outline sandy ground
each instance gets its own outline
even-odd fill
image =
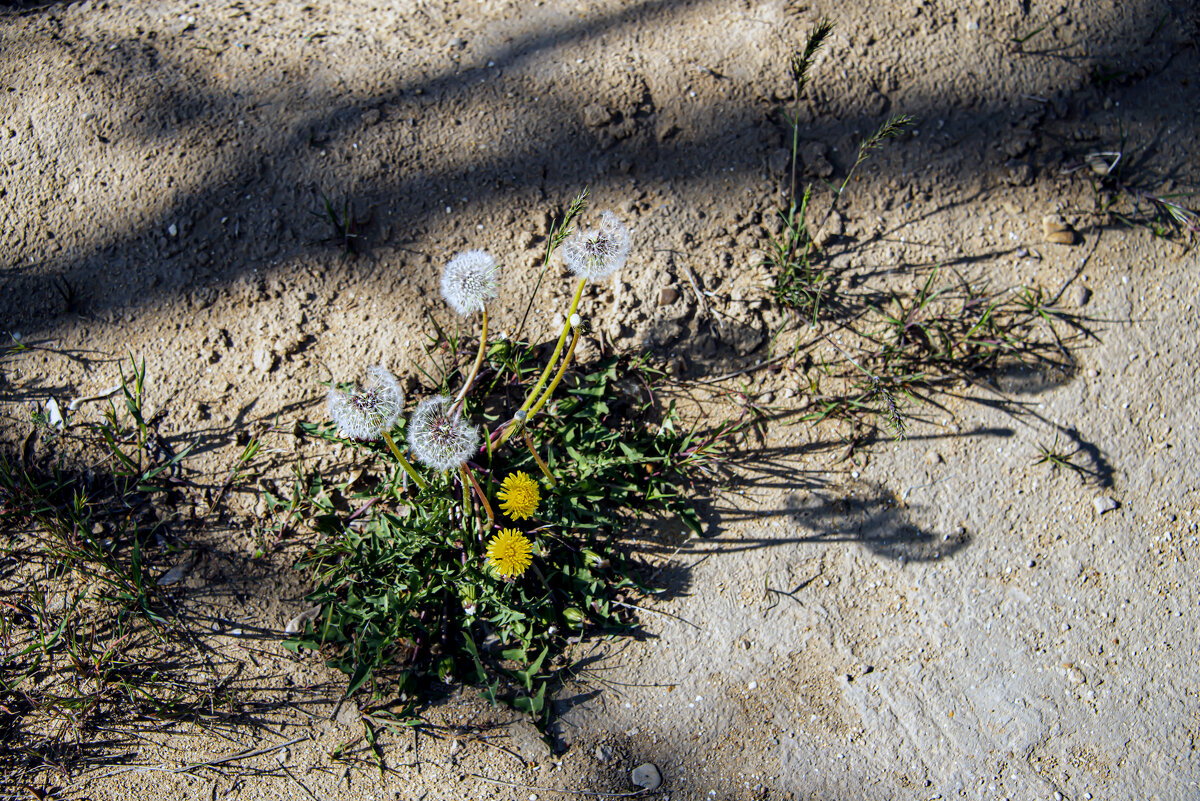
[[[722,386],[748,393],[779,418],[740,460],[734,490],[699,499],[709,536],[645,552],[669,588],[641,614],[645,638],[589,644],[600,659],[557,699],[554,751],[464,690],[433,708],[430,719],[498,728],[384,737],[389,773],[362,760],[347,770],[330,753],[362,733],[353,710],[335,709],[336,677],[278,644],[306,589],[287,549],[254,559],[258,489],[238,486],[219,525],[191,531],[203,554],[179,595],[210,610],[211,639],[250,696],[280,700],[259,726],[120,740],[111,756],[167,767],[291,742],[290,746],[191,776],[144,770],[88,779],[72,795],[90,798],[558,798],[555,790],[627,792],[632,767],[653,761],[670,799],[1200,798],[1197,608],[1197,261],[1194,251],[1102,213],[1109,198],[1131,213],[1136,192],[1194,192],[1200,178],[1198,15],[1192,2],[833,3],[700,1],[289,3],[89,2],[22,3],[0,9],[1,330],[35,347],[3,362],[6,440],[24,438],[30,404],[88,395],[112,385],[127,352],[146,360],[159,429],[170,443],[198,442],[188,468],[220,484],[248,431],[321,418],[319,380],[349,380],[376,362],[412,374],[428,314],[449,319],[435,293],[441,264],[458,249],[487,247],[506,265],[497,327],[512,330],[530,289],[548,220],[583,186],[631,224],[635,246],[628,269],[584,300],[597,334],[587,347],[647,348],[689,383],[759,365],[784,318],[766,297],[771,276],[757,266],[786,186],[787,54],[824,15],[837,31],[816,62],[803,125],[804,180],[845,175],[859,141],[895,112],[917,119],[909,134],[878,152],[847,191],[836,258],[856,282],[911,293],[936,264],[1005,288],[1037,283],[1088,321],[1068,372],[1005,375],[942,387],[898,444],[882,436],[846,455],[847,428],[797,422],[807,383],[798,371],[752,371]],[[359,254],[345,258],[320,215],[322,193],[363,221]],[[1097,151],[1122,151],[1127,188],[1098,193],[1080,160]],[[334,470],[337,459],[280,434],[268,439],[276,467],[300,458]],[[1087,476],[1032,463],[1056,435],[1078,448]],[[567,285],[548,282],[529,332],[547,338]],[[1080,234],[1072,245],[1045,242],[1044,216],[1057,213]],[[833,358],[833,346],[820,339],[804,347]]]

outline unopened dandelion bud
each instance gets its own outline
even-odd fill
[[[441,279],[441,291],[448,304],[460,315],[467,316],[475,312],[483,310],[487,301],[496,298],[498,293],[498,267],[493,257],[480,249],[459,253],[444,268]]]
[[[569,323],[572,329],[578,329],[582,323],[582,317],[578,314],[572,314],[569,319]]]
[[[403,406],[403,392],[399,382],[385,367],[377,366],[368,369],[368,379],[363,389],[348,393],[333,388],[327,394],[329,412],[342,436],[352,439],[366,441],[374,440],[391,431],[400,417]]]
[[[628,230],[613,213],[606,211],[601,216],[599,229],[578,231],[565,241],[562,247],[562,256],[567,267],[576,275],[587,280],[598,281],[607,278],[623,266],[630,252],[630,235]]]
[[[449,470],[461,466],[478,450],[479,444],[477,429],[462,419],[461,410],[454,407],[453,401],[445,396],[437,396],[420,402],[409,423],[409,444],[417,459],[431,468],[442,470]]]

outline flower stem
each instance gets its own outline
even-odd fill
[[[554,351],[544,370],[534,388],[527,397],[521,408],[523,410],[528,410],[540,393],[562,352],[570,326],[570,317],[576,313],[587,280],[581,277],[571,304],[566,315],[565,321]]]
[[[557,386],[560,382],[570,362],[579,339],[581,326],[575,328],[572,340],[567,352],[554,379],[538,401],[529,412],[530,417],[537,413],[552,395]]]
[[[581,278],[576,291],[554,351],[539,379],[521,407],[521,410],[528,410],[538,397],[558,360],[562,352],[570,326],[570,317],[576,313],[587,280]],[[516,430],[510,425],[505,431],[499,444],[503,445]]]
[[[382,436],[400,465],[405,471],[414,481],[421,490],[426,490],[428,485],[421,476],[417,473],[408,460],[404,457],[392,438],[389,433],[384,432]]]
[[[482,327],[478,352],[474,363],[463,386],[455,397],[453,403],[452,412],[460,407],[477,376],[486,352],[488,327],[488,316],[486,306],[482,310]]]
[[[494,514],[490,504],[485,494],[468,466],[464,464],[461,469],[464,480],[464,501],[466,502],[469,498],[466,487],[468,481],[476,493],[486,513],[488,520],[488,530],[494,529],[495,521]]]
[[[552,486],[557,486],[557,481],[549,470],[547,465],[539,455],[532,441],[527,428],[522,428],[523,438],[531,454],[541,470]]]
[[[459,478],[461,487],[463,512],[462,510],[463,528],[465,530],[467,522],[472,516],[473,509],[470,497],[470,491],[466,474],[465,466],[460,469],[460,474]]]

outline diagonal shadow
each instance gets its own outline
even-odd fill
[[[782,133],[767,119],[772,101],[739,96],[722,106],[677,113],[634,81],[632,98],[597,129],[583,125],[577,98],[564,96],[537,99],[537,137],[517,131],[517,120],[529,105],[503,119],[515,128],[493,148],[431,166],[412,158],[346,177],[329,162],[352,163],[367,111],[387,108],[388,139],[403,147],[419,143],[427,121],[453,114],[457,120],[480,112],[541,55],[569,45],[579,46],[640,25],[663,23],[673,15],[695,14],[705,7],[658,0],[590,17],[552,31],[531,33],[470,58],[478,67],[455,62],[426,78],[404,78],[384,90],[314,109],[305,88],[273,94],[251,78],[243,90],[225,94],[201,89],[193,68],[159,53],[151,58],[137,39],[113,42],[112,53],[127,53],[131,67],[166,75],[167,88],[153,105],[129,115],[135,124],[108,133],[150,153],[169,143],[202,140],[208,127],[257,110],[261,125],[269,127],[273,108],[310,108],[289,117],[282,133],[219,133],[212,166],[195,187],[169,195],[166,202],[105,241],[82,242],[56,254],[21,260],[5,272],[6,296],[23,300],[20,312],[37,332],[60,312],[45,276],[57,276],[80,295],[89,315],[103,316],[117,309],[165,302],[207,285],[221,284],[245,273],[322,255],[310,219],[314,184],[365,209],[385,209],[369,238],[379,245],[443,228],[442,208],[469,198],[463,216],[484,216],[482,209],[512,195],[566,197],[586,182],[616,188],[629,182],[701,188],[716,182],[715,157],[738,182],[752,181],[762,171],[771,140]],[[1088,86],[1056,95],[1056,103],[987,101],[965,110],[953,98],[930,95],[905,104],[904,110],[926,120],[948,119],[954,147],[936,140],[922,151],[931,175],[949,170],[1004,174],[1004,166],[993,161],[988,140],[995,127],[1029,127],[1028,116],[1056,119],[1093,118],[1085,108],[1096,91]],[[805,140],[840,143],[850,153],[858,136],[874,128],[880,116],[857,109],[812,123]],[[1099,63],[1145,41],[1139,33],[1089,48],[1081,43],[1085,63]],[[114,85],[130,78],[128,69],[91,76]],[[679,133],[659,139],[654,128],[674,116]],[[902,160],[886,159],[881,174],[903,170]],[[1176,69],[1195,71],[1183,51]],[[826,92],[815,101],[818,107],[837,104]],[[417,133],[405,132],[405,117],[416,123]],[[19,319],[11,301],[3,317]],[[163,234],[173,225],[183,236]],[[1147,3],[1147,8],[1170,8],[1163,3]],[[1047,88],[1029,85],[1031,95]]]

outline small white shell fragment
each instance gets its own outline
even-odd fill
[[[301,612],[287,622],[284,630],[286,634],[296,634],[302,631],[306,623],[315,619],[320,614],[321,608],[319,605],[305,610]]]

